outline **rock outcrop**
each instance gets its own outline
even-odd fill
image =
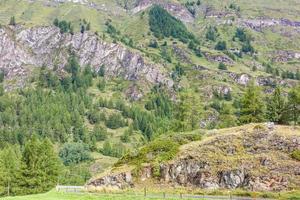
[[[117,77],[118,76],[128,80],[145,80],[153,84],[160,83],[171,87],[173,83],[168,74],[164,72],[163,67],[146,61],[140,54],[132,51],[119,44],[109,43],[99,38],[97,35],[87,32],[83,34],[79,33],[72,34],[62,34],[58,28],[54,27],[39,27],[17,31],[7,28],[0,29],[0,68],[5,74],[8,79],[12,79],[17,77],[19,81],[25,80],[19,78],[28,75],[29,71],[26,66],[40,67],[44,65],[51,68],[56,67],[61,70],[66,63],[71,51],[79,58],[81,66],[90,65],[93,69],[97,71],[101,65],[106,65],[106,75]]]
[[[232,130],[232,133],[227,133],[210,138],[202,142],[192,143],[183,147],[177,159],[161,165],[161,181],[186,186],[211,189],[224,188],[232,189],[237,188],[244,188],[256,191],[279,191],[287,189],[291,185],[300,185],[300,179],[299,172],[300,166],[300,162],[292,159],[289,155],[294,149],[300,149],[300,134],[299,130],[295,130],[295,134],[286,135],[285,131],[289,131],[293,132],[292,128],[276,127],[272,127],[259,125],[252,130]]]
[[[91,180],[87,183],[87,189],[96,189],[98,190],[110,188],[108,189],[123,189],[134,186],[133,185],[133,180],[131,171],[126,171],[128,172],[123,172],[107,175],[100,178],[98,178]]]
[[[180,151],[172,161],[161,163],[159,167],[160,171],[159,181],[156,183],[172,186],[180,186],[193,188],[214,189],[232,189],[241,188],[254,191],[281,191],[299,187],[300,183],[300,162],[294,159],[290,155],[291,152],[300,148],[300,127],[277,126],[272,123],[265,124],[252,124],[240,127],[225,129],[220,133],[216,130],[210,131],[205,139],[181,146]],[[139,173],[133,173],[134,169],[125,173],[111,174],[103,176],[88,183],[95,187],[126,188],[134,186],[133,184],[141,184],[148,179],[154,178],[152,164],[146,164],[139,168]],[[135,178],[138,182],[132,181],[132,174],[138,174]]]

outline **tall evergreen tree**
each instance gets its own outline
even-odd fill
[[[279,124],[283,123],[284,119],[285,103],[286,105],[285,99],[281,91],[281,89],[280,87],[276,87],[275,90],[272,95],[268,100],[267,109],[267,114],[266,112],[267,118],[268,120]]]
[[[59,164],[60,166],[59,160],[54,152],[52,144],[47,140],[42,142],[36,138],[38,137],[33,136],[26,144],[24,150],[22,160],[23,164],[22,169],[22,176],[21,185],[23,189],[22,193],[27,194],[39,193],[48,191],[55,186],[57,182],[59,173]]]
[[[288,99],[288,105],[287,107],[288,111],[288,115],[291,121],[293,121],[296,126],[299,122],[300,114],[300,86],[297,86],[299,87],[293,89],[289,92]]]
[[[6,196],[12,195],[16,195],[19,189],[18,186],[18,180],[20,175],[21,159],[20,149],[15,146],[7,145],[0,153],[0,195],[8,195]]]
[[[239,119],[241,123],[251,123],[260,122],[264,121],[265,107],[260,88],[254,85],[254,83],[253,82],[248,85],[248,86],[244,95],[242,96],[240,104],[241,108],[240,109],[240,119]]]

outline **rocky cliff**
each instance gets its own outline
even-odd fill
[[[4,72],[7,79],[16,79],[18,76],[18,81],[21,82],[25,80],[25,77],[29,75],[31,70],[28,66],[40,67],[44,65],[50,68],[62,69],[66,63],[71,51],[79,58],[81,66],[89,65],[97,71],[101,65],[106,65],[106,74],[115,77],[119,76],[129,80],[145,80],[152,84],[161,83],[171,87],[173,83],[168,76],[163,67],[152,63],[145,60],[142,55],[119,44],[111,43],[105,41],[101,39],[95,34],[87,32],[83,34],[79,33],[71,34],[62,34],[58,28],[54,27],[38,27],[29,29],[15,28],[0,28],[0,69]]]
[[[281,191],[299,187],[300,183],[300,162],[290,157],[292,151],[300,148],[300,127],[275,126],[271,124],[259,125],[251,124],[242,127],[230,128],[217,131],[213,130],[201,141],[193,142],[182,146],[175,159],[169,162],[160,164],[160,175],[158,184],[168,184],[171,186],[181,186],[197,188],[214,189],[220,189],[225,188],[229,189],[242,188],[254,191]],[[140,180],[137,184],[144,183],[142,182],[153,175],[151,169],[148,164],[147,167],[141,169],[138,178]],[[119,174],[114,178],[121,181],[113,185],[122,185],[117,188],[122,188],[132,184],[132,179],[118,179],[119,176],[127,177]],[[95,181],[91,181],[89,185],[100,186]],[[107,181],[101,186],[113,183]],[[106,180],[108,177],[102,177],[101,180]]]

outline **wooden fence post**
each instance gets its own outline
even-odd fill
[[[145,186],[144,191],[144,197],[148,196],[147,195],[147,190]]]
[[[180,199],[184,198],[183,197],[182,193],[180,193]]]
[[[163,197],[165,200],[166,196],[166,193],[164,191],[163,193]]]

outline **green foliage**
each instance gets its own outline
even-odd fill
[[[99,125],[95,125],[93,130],[91,134],[93,135],[90,137],[95,137],[96,141],[105,141],[103,140],[107,139],[108,133],[107,134],[107,130],[106,128]]]
[[[16,23],[15,16],[12,16],[10,19],[9,25],[14,26],[16,26]]]
[[[289,120],[294,122],[295,125],[299,123],[300,113],[300,86],[294,88],[289,92],[288,97],[287,111]]]
[[[71,22],[68,22],[64,20],[60,21],[58,21],[60,20],[56,18],[53,22],[53,25],[59,28],[61,33],[69,33],[67,32],[72,33],[73,31],[73,29],[71,25]]]
[[[116,144],[112,143],[110,143],[107,139],[103,145],[103,149],[102,147],[101,152],[103,155],[115,157],[119,158],[123,156],[126,152],[126,147],[121,143]]]
[[[125,163],[130,164],[134,164],[139,165],[143,163],[151,163],[156,161],[160,163],[166,161],[170,160],[175,157],[175,156],[179,149],[179,144],[169,139],[157,139],[153,141],[144,146],[138,153],[137,155],[130,155],[128,154],[123,157],[117,164],[117,165]],[[148,156],[146,155],[151,155],[152,156]]]
[[[192,15],[195,16],[196,12],[195,4],[197,4],[193,1],[189,2],[191,1],[189,1],[184,4],[185,6]]]
[[[213,41],[216,41],[217,37],[219,36],[217,28],[212,26],[209,26],[209,27],[206,33],[206,39]]]
[[[183,42],[186,43],[190,40],[195,40],[195,39],[194,35],[189,32],[183,23],[171,15],[165,10],[161,7],[157,5],[156,5],[151,8],[151,9],[149,13],[149,20],[150,30],[153,32],[154,36],[158,38],[169,37],[177,38]]]
[[[0,189],[1,195],[12,195],[29,194],[45,192],[50,190],[56,185],[60,172],[60,168],[61,164],[59,159],[57,155],[54,150],[52,143],[48,139],[40,140],[33,136],[30,140],[27,141],[25,146],[22,150],[22,153],[18,146],[13,146],[9,145],[4,149],[0,152]]]
[[[112,38],[116,39],[120,33],[111,23],[110,21],[107,21],[105,24],[107,28],[106,31]]]
[[[82,143],[65,143],[59,153],[60,158],[63,160],[64,165],[69,166],[69,165],[78,164],[78,163],[91,160],[91,157],[90,152],[88,146]]]
[[[253,46],[252,46],[250,41],[246,41],[242,46],[242,52],[246,53],[250,53],[253,54],[254,53],[254,49]]]
[[[180,81],[181,77],[185,75],[185,71],[183,67],[178,63],[175,65],[175,68],[172,73],[172,79],[175,81]]]
[[[98,71],[98,75],[101,77],[104,77],[105,75],[105,65],[101,65]]]
[[[14,195],[18,194],[18,179],[20,178],[21,172],[21,153],[19,148],[11,145],[7,145],[1,152],[0,150],[0,196],[9,195]]]
[[[223,63],[221,62],[220,64],[219,62],[218,69],[223,70],[227,70],[227,66]]]
[[[108,128],[115,129],[122,127],[124,127],[126,125],[126,121],[125,121],[120,113],[115,113],[111,114],[108,118],[105,123]]]
[[[167,92],[160,88],[156,87],[155,87],[152,92],[152,96],[149,101],[145,104],[145,108],[148,110],[154,110],[156,116],[165,117],[171,117],[172,115],[173,104],[169,97],[167,96]]]
[[[175,115],[177,121],[175,130],[185,132],[183,131],[193,130],[198,128],[198,125],[203,108],[201,101],[197,96],[188,92],[183,92],[180,97],[180,101],[179,102],[176,106],[176,111]]]
[[[133,127],[131,126],[127,129],[126,129],[122,136],[120,138],[121,141],[125,143],[131,142],[130,141],[130,136],[132,136],[133,132]]]
[[[0,82],[1,84],[4,80],[4,72],[0,70]]]
[[[272,95],[268,100],[267,109],[266,116],[267,114],[267,119],[272,122],[278,123],[282,123],[285,121],[284,116],[285,118],[286,105],[286,101],[283,95],[280,87],[276,87],[275,90]]]
[[[255,86],[254,87],[254,83],[250,83],[246,89],[246,91],[242,97],[240,101],[241,108],[240,109],[240,115],[239,119],[241,123],[251,123],[260,122],[264,121],[265,111],[265,103],[262,96],[261,90],[259,87]]]
[[[237,38],[240,40],[238,41],[245,42],[250,40],[249,37],[246,32],[243,28],[237,28],[236,30],[235,37],[233,38]]]
[[[148,46],[152,48],[158,48],[158,43],[155,39],[151,39],[149,45]]]
[[[227,49],[227,45],[225,41],[220,41],[216,44],[215,49],[218,50],[222,51]]]
[[[97,84],[97,88],[101,91],[103,92],[104,91],[106,87],[106,83],[105,79],[100,79],[98,83]]]
[[[170,63],[172,63],[172,59],[168,48],[167,46],[162,46],[161,49],[161,57],[165,60]]]
[[[219,119],[216,125],[217,128],[224,128],[233,127],[237,125],[237,118],[234,114],[234,112],[233,108],[230,104],[226,103],[221,103],[223,104],[220,104],[219,114]]]
[[[291,154],[291,156],[292,158],[297,160],[300,161],[300,150],[294,150]]]
[[[300,80],[300,73],[298,69],[295,74],[294,72],[288,70],[284,70],[281,74],[281,77],[284,79],[291,79]]]

